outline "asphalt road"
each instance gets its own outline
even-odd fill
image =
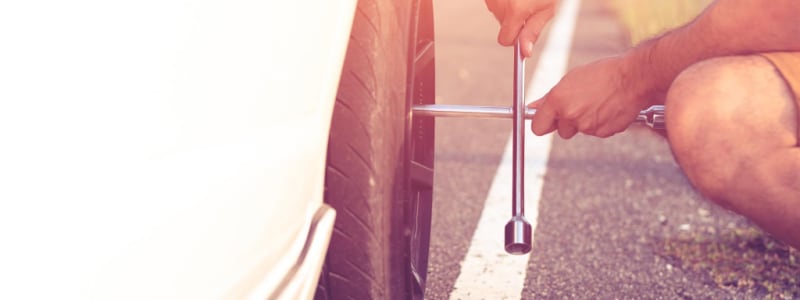
[[[772,242],[745,220],[705,201],[695,193],[672,158],[667,143],[661,136],[643,127],[632,127],[628,131],[608,139],[580,136],[568,141],[554,137],[539,206],[538,225],[535,230],[533,247],[519,298],[622,299],[656,299],[759,298],[774,292],[773,288],[788,290],[798,287],[758,272],[725,273],[722,268],[763,264],[763,259],[738,255],[751,250],[757,256],[774,254],[768,244]],[[432,239],[426,298],[447,299],[452,291],[505,145],[510,133],[510,122],[505,120],[438,119]],[[498,25],[480,0],[436,0],[437,102],[447,104],[511,105],[512,51],[495,43]],[[625,50],[626,36],[602,0],[584,0],[581,5],[569,62],[572,67]],[[789,264],[782,257],[769,266],[781,268]],[[528,62],[529,73],[537,66],[535,57]],[[800,266],[790,265],[787,272],[794,275]],[[497,230],[498,245],[502,245],[502,230]]]

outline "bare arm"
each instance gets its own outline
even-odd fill
[[[663,102],[663,96],[674,78],[683,70],[694,63],[710,58],[724,56],[753,54],[761,52],[784,51],[800,51],[800,1],[790,0],[716,0],[696,19],[690,23],[653,40],[645,42],[631,50],[628,56],[629,63],[638,78],[648,78],[648,94],[653,93],[655,102]]]
[[[544,97],[529,106],[539,109],[531,125],[535,134],[542,135],[557,130],[562,137],[570,138],[578,132],[602,137],[606,137],[622,131],[633,121],[640,110],[650,105],[663,103],[666,92],[674,79],[683,70],[695,63],[714,57],[751,54],[774,51],[800,51],[800,0],[716,0],[698,18],[686,25],[631,49],[622,55],[601,60],[572,70]]]

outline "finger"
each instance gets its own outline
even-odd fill
[[[510,14],[506,14],[502,20],[501,29],[498,35],[498,43],[505,46],[511,46],[516,40],[518,35],[524,24],[525,20],[524,12],[516,11],[511,11]]]
[[[579,132],[585,134],[590,135],[594,135],[597,129],[596,125],[598,122],[598,114],[596,110],[594,113],[589,113],[584,115],[576,124]]]
[[[503,14],[504,10],[500,9],[500,5],[498,4],[498,0],[485,0],[485,3],[488,9],[495,17],[499,22],[501,22],[503,18]]]
[[[577,127],[569,121],[565,120],[560,120],[556,123],[558,123],[558,134],[564,139],[569,139],[576,135],[578,131]]]
[[[533,54],[533,46],[538,39],[544,26],[552,19],[555,11],[553,7],[550,7],[541,11],[529,18],[527,20],[520,31],[518,38],[522,47],[522,53],[524,57],[531,57]]]
[[[531,123],[531,128],[534,133],[539,136],[544,135],[553,131],[556,129],[555,123],[556,117],[556,113],[547,103],[543,103],[538,109],[536,114]]]
[[[603,107],[599,113],[601,117],[604,121],[598,125],[596,130],[593,135],[603,138],[612,136],[617,133],[624,131],[635,119],[635,113],[631,114],[624,111],[620,111],[616,109],[608,107]]]
[[[528,108],[533,109],[538,109],[541,105],[543,103],[542,99],[538,99],[528,104],[527,105]]]
[[[607,138],[612,136],[621,131],[614,128],[608,125],[603,125],[595,131],[592,135],[602,138]]]

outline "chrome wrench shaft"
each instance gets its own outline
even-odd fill
[[[525,82],[524,77],[524,58],[521,54],[519,42],[518,40],[514,47],[514,68],[512,118],[513,125],[512,132],[512,152],[513,156],[512,173],[512,217],[505,226],[505,251],[511,254],[520,255],[528,253],[531,249],[532,227],[528,221],[524,218],[524,157],[525,118],[526,108],[524,100],[524,86]]]
[[[412,109],[414,117],[422,117],[426,116],[433,117],[454,117],[477,118],[513,118],[513,108],[502,106],[484,106],[462,105],[427,104],[429,105],[414,105]],[[665,111],[663,105],[654,105],[640,112],[635,120],[655,129],[665,129],[664,116]],[[527,108],[524,114],[526,119],[530,120],[534,118],[536,111],[535,109]]]

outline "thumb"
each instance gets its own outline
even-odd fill
[[[542,105],[543,99],[544,98],[540,98],[540,99],[534,101],[528,104],[527,105],[528,108],[535,109],[540,109],[538,108]]]
[[[553,18],[556,9],[552,6],[539,12],[527,19],[523,27],[520,31],[518,37],[522,46],[522,53],[524,57],[531,57],[533,54],[533,46],[538,39],[544,26]]]

